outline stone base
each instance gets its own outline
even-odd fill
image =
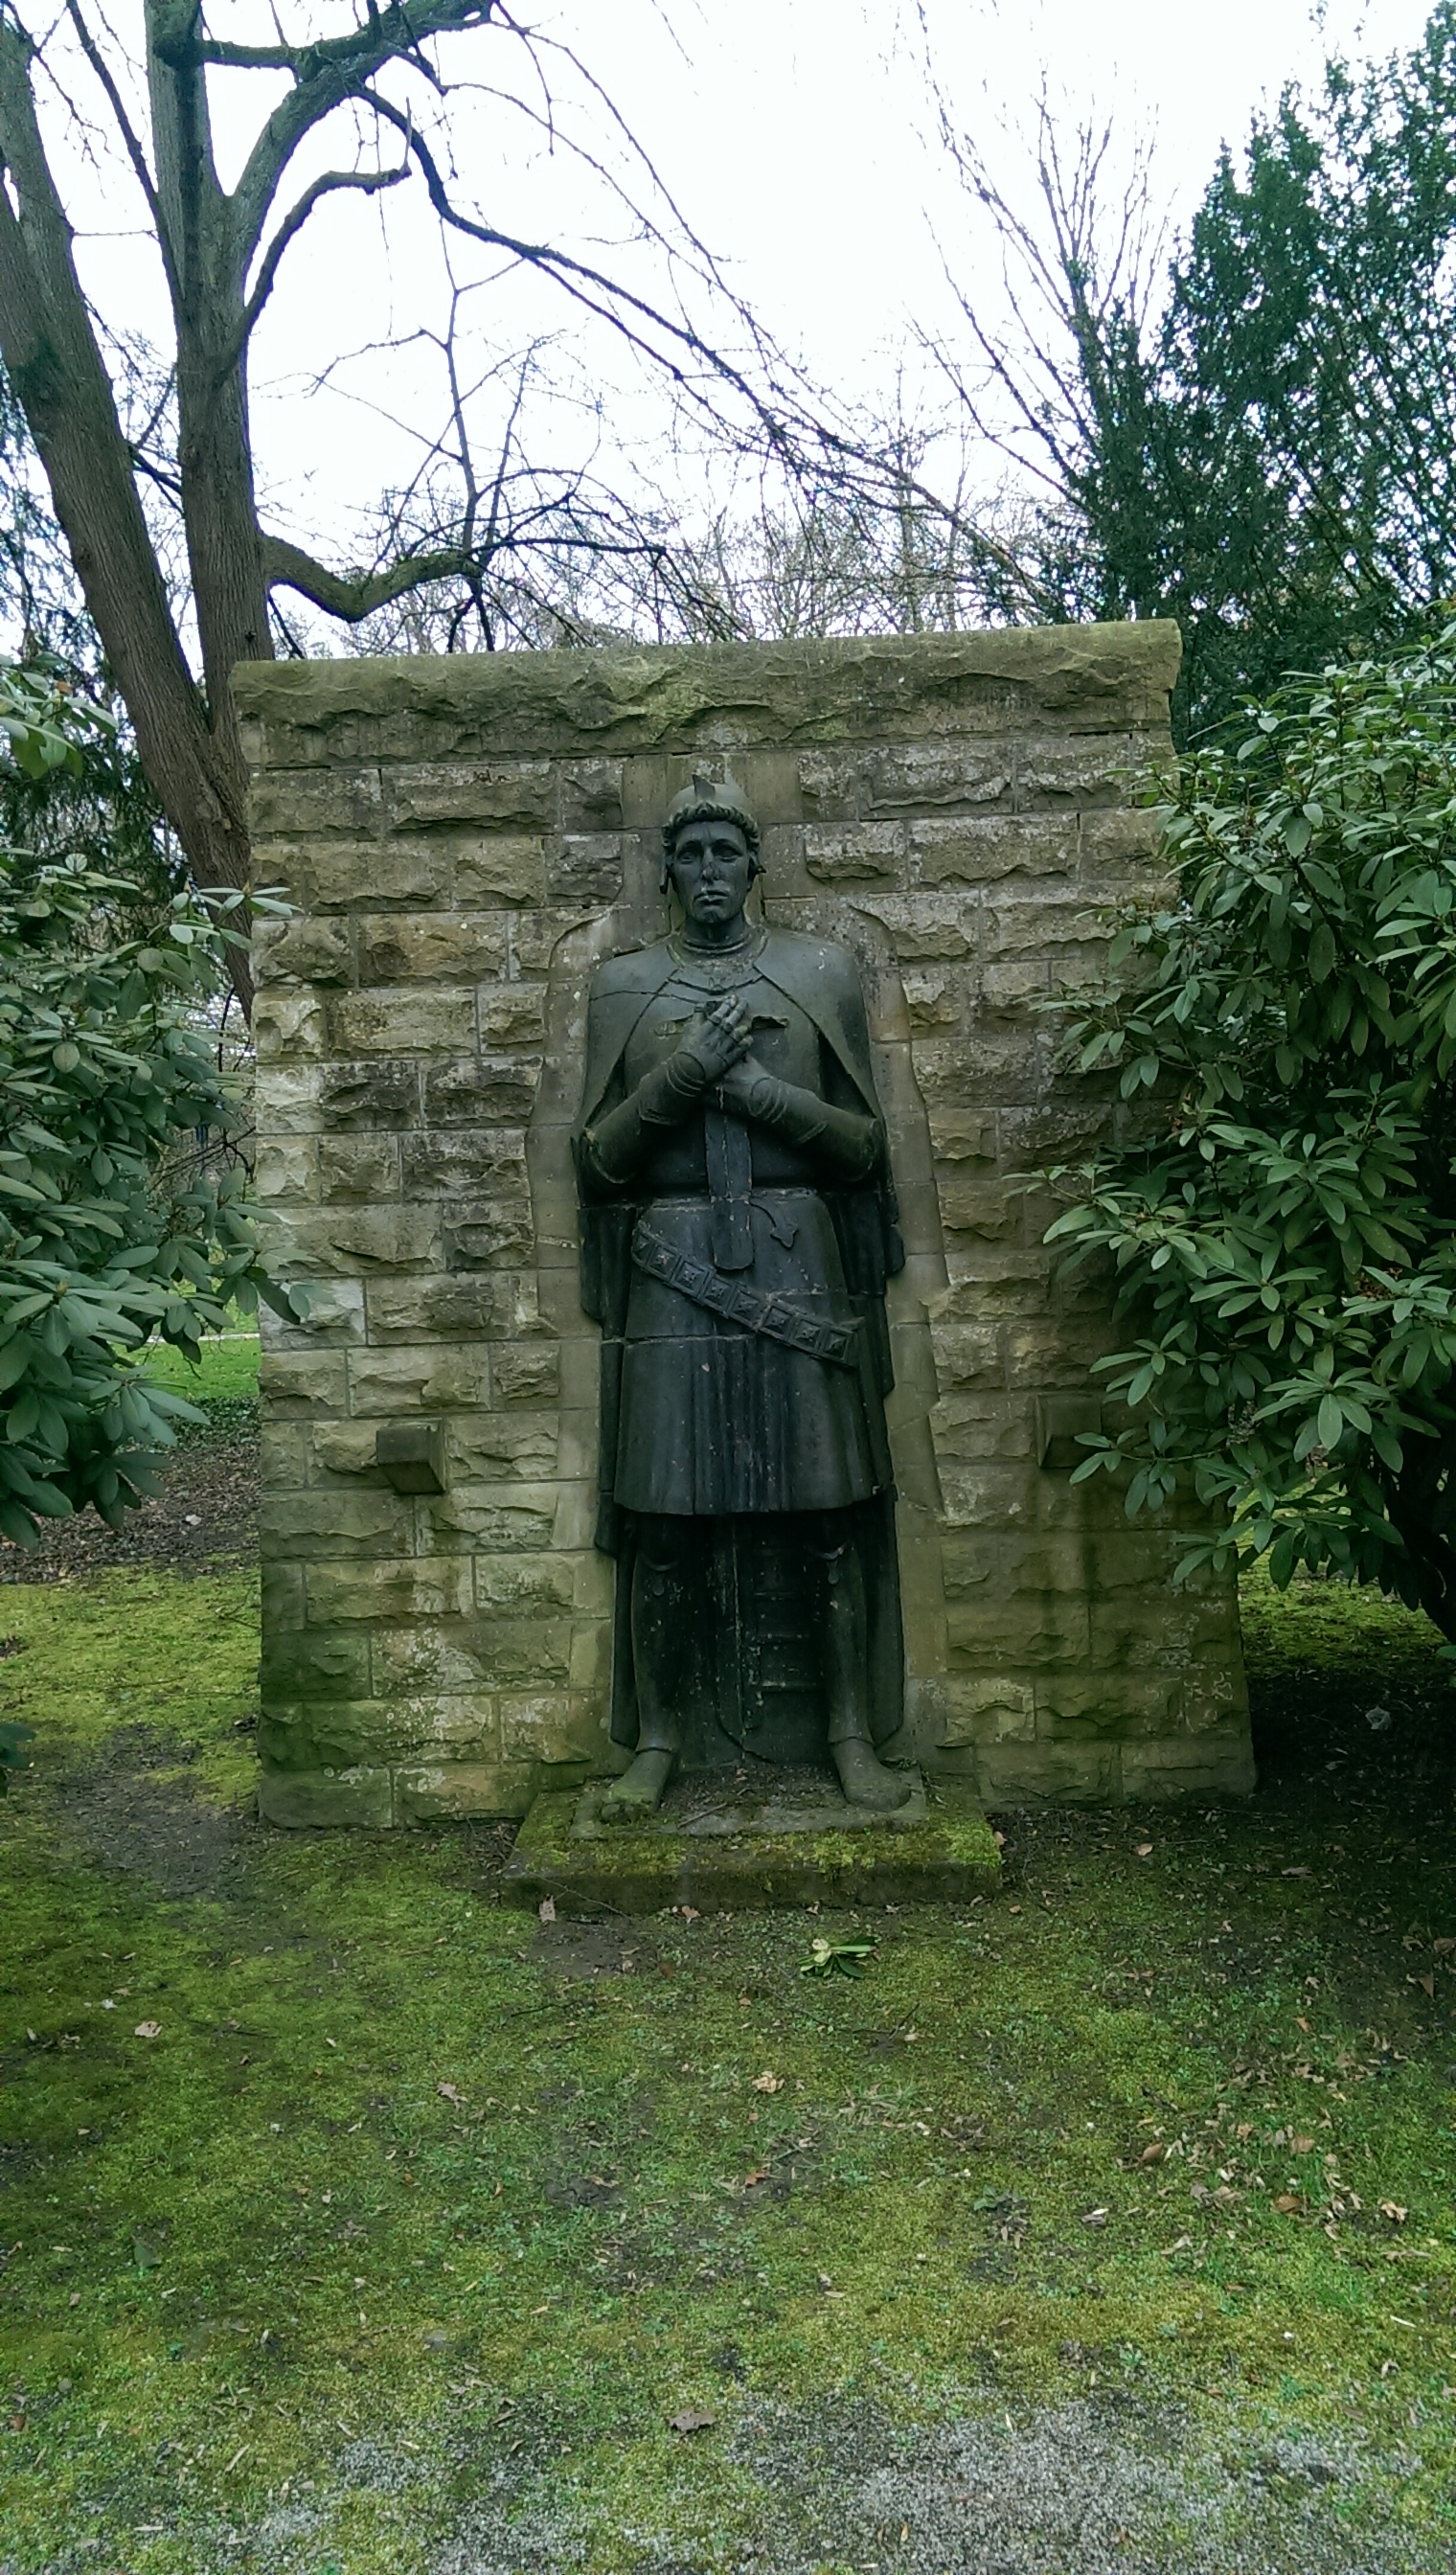
[[[887,1817],[851,1807],[826,1773],[776,1773],[771,1789],[736,1772],[676,1782],[657,1815],[633,1826],[604,1825],[598,1812],[609,1783],[539,1795],[523,1823],[503,1880],[506,1901],[532,1909],[549,1896],[562,1914],[647,1914],[686,1902],[704,1913],[826,1904],[835,1906],[962,1901],[1000,1886],[1000,1851],[976,1799],[957,1783],[926,1783],[917,1775],[909,1803]]]

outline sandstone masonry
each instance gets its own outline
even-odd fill
[[[1076,1429],[1096,1422],[1089,1363],[1113,1344],[1105,1286],[1059,1286],[1040,1241],[1052,1209],[1012,1177],[1087,1149],[1120,1113],[1107,1093],[1053,1076],[1055,1023],[1040,1006],[1097,967],[1116,914],[1157,865],[1137,781],[1166,752],[1177,630],[1156,623],[818,644],[245,666],[234,678],[251,748],[257,883],[285,890],[295,911],[258,937],[258,1172],[281,1276],[311,1288],[307,1326],[265,1325],[263,1810],[277,1822],[388,1824],[524,1811],[538,1790],[609,1770],[610,1566],[594,1552],[598,1336],[580,1309],[569,1134],[580,1096],[586,986],[596,960],[661,934],[660,823],[695,762],[729,760],[763,823],[767,916],[849,945],[862,968],[909,1259],[888,1299],[898,1379],[891,1401],[907,1648],[907,1751],[974,1783],[988,1802],[1200,1796],[1247,1789],[1252,1776],[1235,1604],[1227,1583],[1172,1588],[1180,1530],[1128,1522],[1110,1486],[1069,1484]]]

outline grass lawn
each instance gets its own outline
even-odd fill
[[[934,2570],[1141,2575],[1443,2575],[1456,2564],[1456,1916],[1448,1684],[1423,1621],[1324,1587],[1248,1595],[1264,1786],[1247,1811],[1005,1816],[1007,1890],[966,1910],[860,1915],[875,1952],[857,1981],[800,1973],[825,1914],[543,1925],[496,1900],[506,1833],[471,1830],[376,1839],[266,1833],[250,1817],[256,1611],[251,1573],[137,1568],[0,1591],[0,1708],[37,1726],[36,1762],[0,1810],[4,1849],[0,2135],[1,2575],[93,2568],[101,2575],[512,2575]]]

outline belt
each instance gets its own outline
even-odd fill
[[[636,1227],[632,1249],[633,1264],[644,1274],[675,1289],[694,1303],[756,1334],[819,1360],[854,1367],[857,1325],[812,1321],[781,1296],[755,1290],[723,1276],[718,1270],[679,1251],[643,1220]]]

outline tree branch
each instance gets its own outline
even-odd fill
[[[334,573],[286,539],[265,534],[262,540],[264,581],[268,588],[287,587],[296,590],[334,618],[353,624],[415,590],[441,580],[457,579],[477,569],[480,550],[453,547],[403,559],[373,573]]]
[[[409,155],[396,169],[373,172],[331,172],[313,180],[280,225],[263,258],[257,278],[238,325],[221,362],[230,370],[246,345],[272,291],[282,257],[321,200],[332,193],[347,191],[370,194],[393,187],[409,175]]]
[[[307,134],[337,107],[361,93],[370,79],[393,59],[412,59],[424,70],[419,51],[425,42],[442,33],[462,33],[489,24],[494,14],[495,0],[396,0],[346,37],[298,47],[236,47],[204,40],[199,49],[204,60],[242,68],[284,69],[293,73],[296,86],[274,109],[258,136],[232,197],[239,259],[244,272],[255,253],[269,209],[289,161]]]
[[[117,84],[84,19],[77,0],[66,0],[66,12],[84,56],[106,94],[152,220],[170,291],[177,296],[177,271],[169,229],[164,219],[160,197],[140,139],[130,119]]]

